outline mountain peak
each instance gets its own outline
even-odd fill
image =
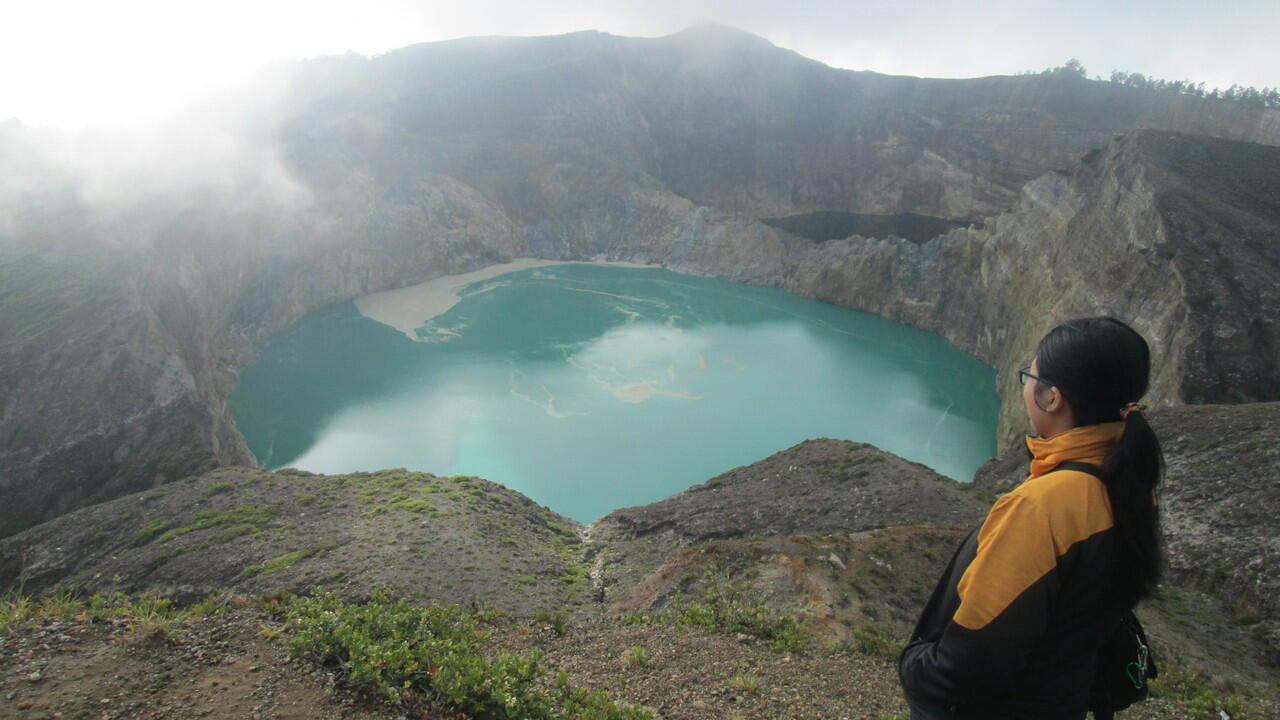
[[[751,45],[762,47],[776,48],[774,44],[765,38],[732,26],[713,21],[702,21],[668,37],[687,41],[706,42],[713,42],[725,45]]]

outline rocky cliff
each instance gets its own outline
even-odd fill
[[[231,467],[82,509],[0,541],[0,590],[154,593],[189,602],[210,594],[265,595],[320,589],[362,599],[375,587],[396,586],[420,601],[484,602],[526,619],[540,609],[567,619],[657,611],[710,585],[747,592],[770,610],[801,616],[817,641],[834,644],[905,638],[960,538],[983,517],[994,495],[1022,481],[1027,470],[1026,457],[1013,450],[986,466],[973,484],[964,485],[866,445],[836,440],[811,440],[647,506],[617,510],[585,529],[496,484],[476,478],[445,478],[398,470],[330,476]],[[1280,456],[1269,431],[1280,419],[1280,403],[1162,407],[1152,418],[1165,447],[1168,472],[1161,492],[1168,570],[1156,598],[1139,608],[1167,673],[1198,669],[1220,686],[1276,706],[1275,668],[1280,667],[1280,622],[1274,566],[1280,553],[1274,526],[1277,495],[1261,481],[1280,474]],[[626,645],[653,643],[654,633],[622,633],[584,626],[569,633],[579,639],[601,631],[614,638],[601,649],[612,662]],[[689,652],[707,650],[694,635]]]
[[[468,40],[415,46],[374,59],[334,58],[301,65],[277,100],[282,112],[264,136],[297,191],[288,201],[273,201],[263,184],[232,177],[208,192],[161,191],[109,209],[85,200],[76,175],[56,172],[0,224],[5,286],[0,341],[0,535],[78,507],[219,465],[251,460],[224,402],[237,376],[270,336],[312,310],[367,293],[528,255],[550,259],[602,258],[660,264],[675,270],[768,285],[934,330],[998,368],[1001,397],[1016,398],[1012,369],[1026,363],[1037,336],[1062,317],[1110,311],[1131,319],[1159,351],[1152,399],[1162,403],[1274,399],[1280,395],[1275,377],[1276,160],[1280,112],[1051,75],[943,81],[834,70],[747,35],[711,25],[653,41],[584,33],[552,38]],[[851,236],[818,242],[777,228],[830,212],[865,215],[930,216],[955,229],[931,240]],[[32,132],[9,124],[0,133],[0,166],[31,168]],[[1018,435],[1018,415],[1006,404],[999,431],[1005,441]]]

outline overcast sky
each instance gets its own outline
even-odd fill
[[[631,36],[663,36],[704,20],[736,26],[831,66],[934,77],[968,77],[1045,69],[1075,56],[1093,76],[1121,69],[1169,79],[1187,79],[1225,88],[1231,84],[1280,87],[1280,54],[1275,50],[1280,0],[1049,1],[1023,0],[908,2],[843,0],[796,2],[744,0],[560,0],[350,1],[322,0],[224,0],[198,3],[181,0],[12,0],[0,16],[0,119],[16,116],[29,123],[79,127],[102,122],[125,123],[159,116],[215,87],[234,83],[268,62],[352,51],[372,55],[417,42],[477,35],[543,35],[590,29]]]

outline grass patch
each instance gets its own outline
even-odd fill
[[[385,700],[411,715],[450,716],[459,714],[478,720],[646,720],[653,715],[642,709],[620,705],[598,691],[571,690],[566,675],[557,676],[554,691],[541,690],[536,683],[544,673],[539,652],[520,655],[505,653],[486,658],[487,635],[480,627],[491,618],[485,612],[454,607],[419,607],[378,590],[366,604],[346,604],[329,594],[293,600],[287,610],[288,649],[293,657],[308,657],[337,673],[341,685],[357,693]]]
[[[560,638],[564,637],[567,632],[568,619],[566,613],[559,611],[554,612],[544,609],[539,609],[535,612],[534,619],[535,623],[548,627],[556,637]]]
[[[1188,669],[1176,663],[1161,661],[1160,676],[1150,681],[1151,696],[1158,698],[1171,698],[1182,704],[1188,713],[1200,717],[1218,717],[1222,711],[1235,720],[1258,720],[1261,716],[1238,694],[1218,691],[1206,677],[1198,671]]]
[[[649,661],[646,649],[642,646],[632,646],[623,652],[620,658],[620,662],[623,667],[628,670],[635,670],[649,666]]]
[[[406,497],[394,500],[389,504],[393,507],[413,513],[423,513],[434,512],[436,509],[434,505],[426,499],[418,498]]]
[[[317,548],[287,553],[277,556],[261,564],[249,565],[242,570],[239,576],[243,578],[273,574],[294,566],[308,558],[326,553],[331,547]]]
[[[161,544],[186,534],[218,526],[238,527],[230,537],[241,535],[265,525],[274,515],[274,510],[252,506],[242,506],[237,508],[223,511],[207,510],[197,514],[195,520],[187,525],[175,527],[172,522],[158,521],[149,524],[129,541],[128,548],[138,548],[154,543]]]
[[[230,492],[233,488],[233,483],[227,481],[223,481],[212,484],[204,491],[204,495],[206,498]]]
[[[575,542],[579,541],[579,535],[569,524],[561,521],[553,520],[547,521],[547,528],[556,534],[562,537],[571,539]]]
[[[731,686],[746,693],[754,693],[758,691],[760,687],[760,680],[758,675],[747,673],[741,673],[733,676],[730,680]]]
[[[704,586],[692,596],[679,595],[665,610],[654,613],[642,613],[626,616],[625,621],[646,623],[651,622],[698,628],[717,634],[744,634],[769,641],[773,648],[779,650],[800,650],[808,645],[808,637],[800,621],[793,615],[771,611],[759,598],[735,589],[723,587],[709,569],[704,576]]]
[[[0,598],[0,637],[7,636],[14,628],[28,621],[50,619],[69,620],[73,619],[96,623],[109,622],[125,624],[132,638],[145,640],[172,640],[183,622],[190,619],[212,616],[219,613],[228,605],[211,597],[183,609],[174,608],[168,599],[147,595],[130,598],[121,594],[97,594],[84,598],[68,591],[61,591],[43,597],[35,598],[9,592]]]
[[[127,548],[131,549],[145,546],[151,543],[157,537],[171,528],[172,523],[165,521],[153,521],[147,525],[128,542]]]
[[[853,639],[848,648],[861,654],[891,659],[897,658],[902,651],[906,644],[906,640],[894,638],[879,628],[872,626],[862,626],[853,628]]]

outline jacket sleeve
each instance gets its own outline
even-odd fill
[[[1015,493],[1002,497],[991,510],[979,533],[976,555],[958,581],[959,606],[938,637],[915,639],[900,656],[899,670],[903,688],[909,698],[944,707],[966,706],[1011,693],[1015,688],[1015,677],[1025,666],[1031,650],[1045,632],[1052,602],[1060,584],[1057,569],[1057,550],[1049,517],[1034,501]]]

